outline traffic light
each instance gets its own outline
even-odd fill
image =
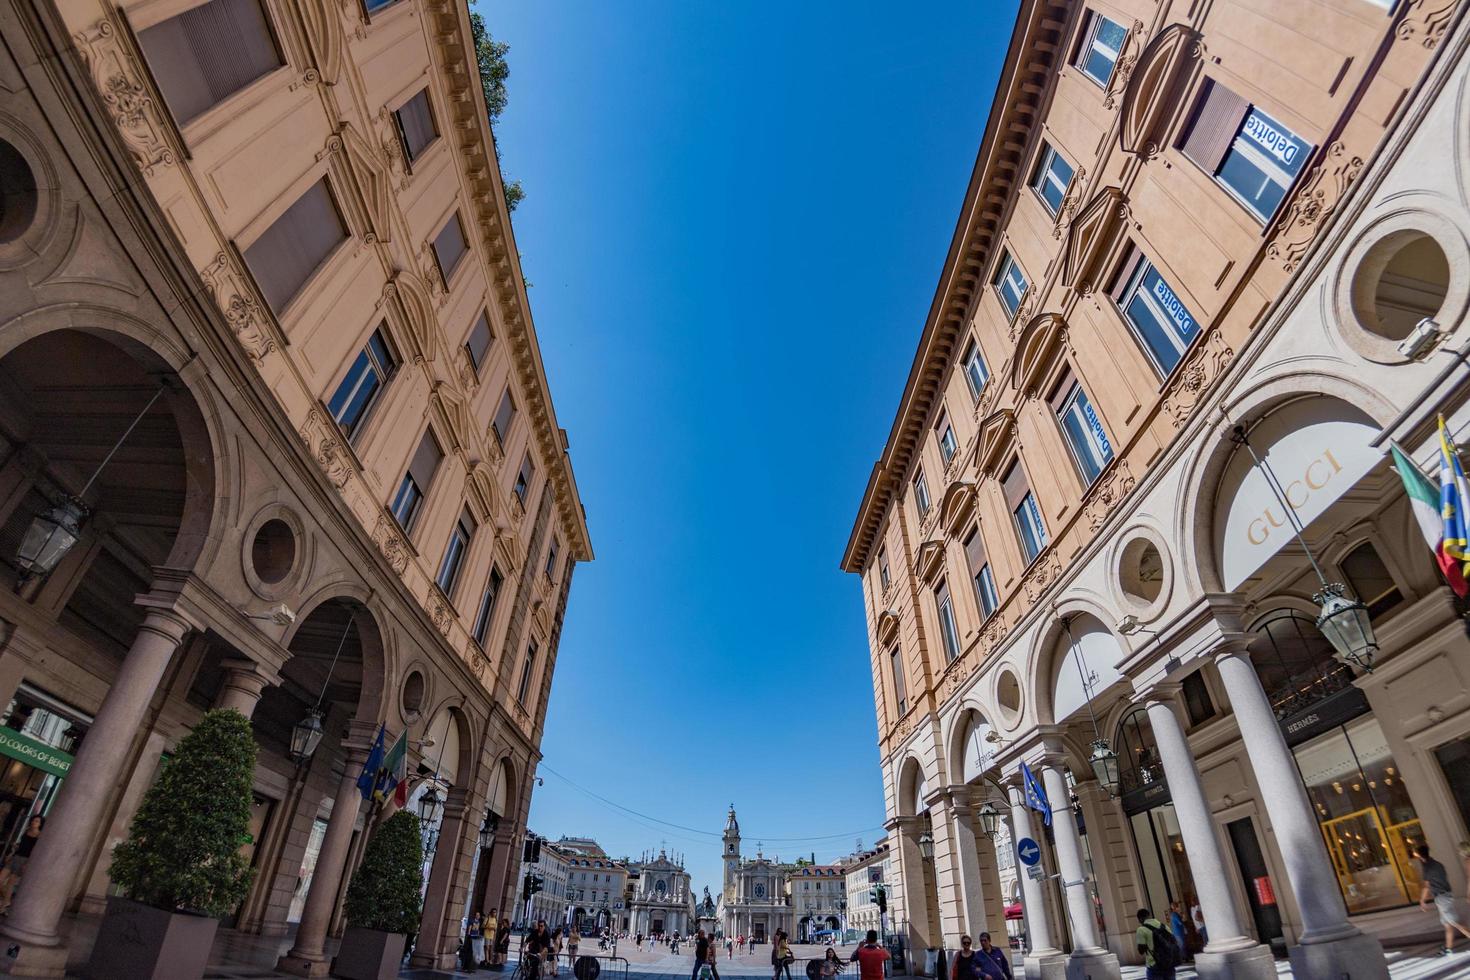
[[[523,846],[523,863],[530,864],[535,864],[539,862],[542,839],[534,834],[528,834]]]
[[[877,904],[881,913],[886,913],[887,909],[886,887],[881,883],[875,886]]]
[[[534,876],[529,873],[525,875],[523,883],[523,891],[522,895],[523,899],[529,899],[532,894],[532,883]]]

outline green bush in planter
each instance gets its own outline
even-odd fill
[[[420,922],[423,853],[419,819],[406,810],[399,810],[380,827],[368,843],[361,864],[351,882],[345,901],[346,923],[356,927],[390,933],[413,934],[418,931]]]
[[[190,734],[182,740],[145,798],[131,826],[128,839],[115,848],[110,874],[128,898],[165,910],[198,912],[215,918],[226,915],[245,899],[253,872],[239,849],[252,840],[249,831],[256,746],[249,721],[235,709],[209,710]]]

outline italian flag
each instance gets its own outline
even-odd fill
[[[1394,466],[1404,485],[1414,516],[1443,576],[1456,594],[1462,597],[1470,593],[1470,584],[1464,579],[1464,561],[1453,553],[1459,550],[1453,541],[1446,541],[1447,526],[1453,532],[1453,515],[1446,515],[1443,506],[1446,502],[1440,488],[1424,475],[1418,465],[1394,442],[1391,447]],[[1451,479],[1450,496],[1459,496]]]
[[[406,805],[408,789],[407,770],[407,731],[405,730],[398,738],[385,756],[380,770],[374,795],[380,804],[391,798],[395,808],[401,808]]]

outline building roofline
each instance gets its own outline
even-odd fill
[[[947,326],[958,316],[961,321],[985,283],[982,273],[1017,186],[1025,181],[1014,161],[1025,154],[1029,136],[1017,143],[1000,138],[1012,129],[1001,124],[1030,104],[1030,115],[1035,116],[1061,52],[1060,45],[1070,14],[1067,7],[1050,0],[1022,0],[956,227],[884,450],[874,465],[839,567],[855,574],[865,566],[881,518],[893,496],[896,482],[908,469],[920,440],[914,433],[925,422],[943,375],[939,363],[949,350]]]

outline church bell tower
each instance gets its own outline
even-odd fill
[[[722,836],[723,844],[723,852],[722,856],[724,871],[723,877],[724,889],[724,898],[727,903],[735,901],[737,873],[740,858],[740,832],[733,803],[732,803],[727,816],[727,822]]]

